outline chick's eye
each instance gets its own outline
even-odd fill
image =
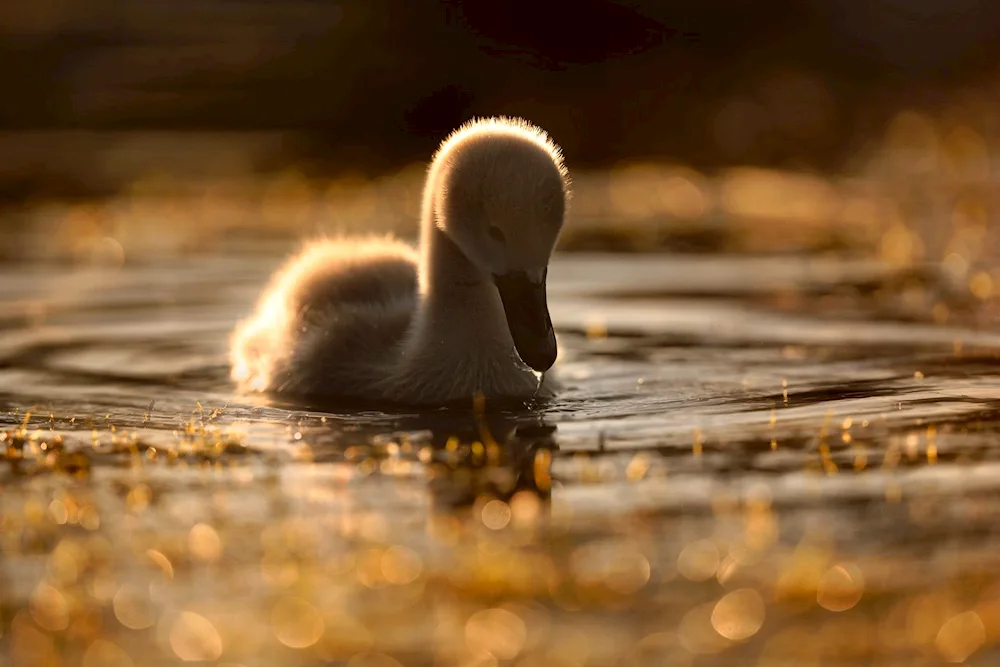
[[[488,229],[488,233],[491,238],[500,243],[505,243],[506,239],[504,232],[498,226],[494,225],[490,225]]]

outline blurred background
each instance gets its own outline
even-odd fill
[[[439,2],[296,0],[131,0],[13,0],[0,4],[0,226],[7,239],[1,252],[7,258],[115,262],[210,250],[243,249],[344,230],[413,232],[424,164],[443,135],[475,115],[516,114],[542,125],[563,146],[575,181],[576,198],[563,249],[769,252],[830,250],[876,254],[896,264],[938,259],[961,275],[972,270],[990,244],[998,201],[996,153],[1000,138],[1000,4],[987,0],[585,0],[566,2],[443,0]]]

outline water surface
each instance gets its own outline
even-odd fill
[[[228,337],[281,257],[221,255],[97,269],[50,264],[9,265],[0,271],[0,403],[5,452],[0,472],[0,665],[166,665],[184,661],[237,665],[934,665],[950,662],[992,666],[1000,656],[1000,374],[996,373],[1000,340],[981,304],[934,269],[822,256],[560,255],[551,270],[550,303],[562,350],[556,370],[565,390],[550,406],[483,416],[470,412],[393,413],[332,406],[297,406],[234,393],[225,368]]]

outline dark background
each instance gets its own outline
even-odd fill
[[[50,190],[58,195],[99,186],[85,178],[89,153],[79,148],[123,132],[167,131],[202,134],[280,132],[280,139],[257,159],[261,170],[292,161],[312,173],[332,173],[349,167],[370,175],[426,158],[447,131],[474,115],[519,114],[540,123],[562,144],[572,166],[600,166],[635,158],[668,158],[708,170],[721,165],[750,164],[798,169],[839,170],[902,108],[933,108],[956,103],[956,90],[995,91],[1000,57],[1000,2],[985,0],[583,0],[577,2],[430,0],[7,0],[0,4],[0,193],[10,198]]]

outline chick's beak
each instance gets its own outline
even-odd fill
[[[510,333],[519,356],[526,365],[538,372],[544,372],[554,364],[557,354],[557,345],[547,305],[546,290],[546,269],[537,272],[515,271],[493,277],[503,305]]]

